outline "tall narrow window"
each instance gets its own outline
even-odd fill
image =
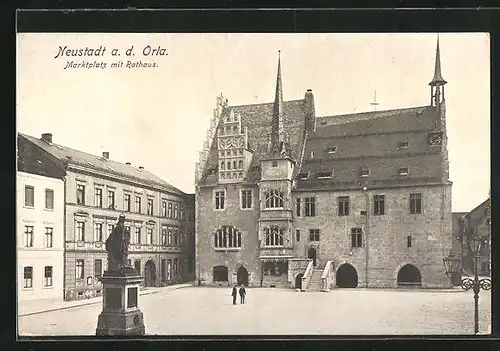
[[[167,276],[166,271],[167,273],[167,259],[161,259],[161,276],[162,280],[166,280]]]
[[[32,186],[26,185],[24,189],[25,191],[24,196],[25,194],[25,206],[30,207],[34,207],[34,187]]]
[[[225,207],[225,193],[222,189],[221,191],[216,191],[215,194],[215,209],[219,210],[223,210]]]
[[[173,270],[175,275],[178,275],[178,258],[174,258],[173,263]]]
[[[52,189],[45,189],[45,208],[48,209],[54,209],[54,190]]]
[[[410,205],[409,203],[410,210],[410,214],[420,214],[421,212],[421,207],[422,197],[421,193],[411,193],[410,196]]]
[[[77,204],[81,205],[85,205],[85,186],[80,184],[78,184],[77,187]]]
[[[173,245],[176,246],[178,245],[178,230],[176,229],[174,229],[173,234]]]
[[[167,262],[167,280],[170,281],[172,277],[172,259],[168,259]]]
[[[94,223],[94,241],[97,242],[102,242],[103,240],[103,232],[102,223]]]
[[[168,216],[166,217],[171,218],[172,218],[172,203],[170,202],[168,202]]]
[[[161,212],[162,217],[166,217],[167,215],[167,202],[164,200],[162,200],[162,214]]]
[[[179,206],[176,202],[174,205],[174,219],[178,219],[178,214]]]
[[[407,246],[408,248],[412,247],[412,237],[413,236],[409,235],[407,237]]]
[[[51,287],[53,284],[53,267],[51,266],[45,266],[44,269],[44,286],[47,287]]]
[[[320,233],[319,229],[310,229],[309,234],[309,240],[312,242],[319,242],[320,240]]]
[[[115,226],[113,223],[108,223],[107,226],[107,239],[110,236]]]
[[[52,248],[53,246],[53,228],[49,227],[46,227],[45,230],[45,239],[44,246],[47,248]]]
[[[299,217],[301,216],[301,198],[296,198],[296,216]]]
[[[77,280],[81,280],[84,279],[84,260],[82,259],[77,259],[76,262],[76,278]]]
[[[25,226],[24,235],[24,246],[27,247],[33,247],[33,237],[34,227],[32,226]]]
[[[147,230],[146,244],[148,245],[152,245],[153,243],[153,229],[152,227],[148,227]]]
[[[239,160],[238,164],[238,168],[241,169],[243,169],[243,161],[241,160]]]
[[[315,206],[315,198],[313,197],[309,198],[305,198],[305,216],[308,217],[313,217],[316,215]]]
[[[108,190],[108,201],[107,206],[108,204],[108,209],[114,209],[115,207],[115,191],[113,190]]]
[[[166,226],[162,226],[161,233],[161,245],[164,246],[167,244],[167,228]]]
[[[251,209],[252,207],[252,190],[241,190],[241,205],[242,209]]]
[[[170,246],[172,245],[172,229],[169,229],[168,232],[167,241],[167,245]]]
[[[374,195],[374,215],[384,215],[385,213],[385,195]]]
[[[179,204],[179,217],[182,221],[184,218],[184,208],[182,204]]]
[[[301,232],[300,229],[296,229],[296,241],[299,242],[300,242],[300,236]]]
[[[351,231],[351,247],[356,248],[362,247],[362,229],[360,228],[352,228]]]
[[[124,194],[124,211],[129,212],[131,211],[131,201],[130,194]]]
[[[136,271],[140,274],[141,270],[141,261],[140,259],[136,259],[134,262],[134,267]]]
[[[24,279],[24,288],[32,288],[33,286],[33,267],[29,266],[28,267],[24,267],[23,277]]]
[[[102,275],[102,259],[95,259],[94,264],[94,274],[95,278],[100,278]]]
[[[77,221],[76,224],[76,235],[77,241],[78,241],[82,242],[85,241],[85,223],[82,221]]]
[[[95,191],[95,204],[93,204],[97,207],[102,208],[102,189],[100,188],[96,188]]]
[[[349,209],[350,205],[349,196],[339,196],[338,201],[338,215],[341,216],[348,216],[349,214]]]
[[[140,196],[136,196],[135,199],[135,212],[137,213],[141,213],[141,198]]]
[[[147,214],[149,215],[153,215],[153,200],[152,198],[148,198],[147,210]]]
[[[135,227],[134,238],[134,244],[140,244],[141,242],[141,228],[139,227]]]

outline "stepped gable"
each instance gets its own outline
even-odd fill
[[[334,116],[318,117],[316,131],[308,134],[305,147],[304,158],[300,173],[309,175],[308,180],[298,181],[298,188],[306,189],[359,188],[361,183],[374,187],[395,186],[411,183],[429,184],[437,182],[441,174],[441,148],[429,148],[427,139],[429,133],[439,128],[440,117],[438,108],[430,106],[419,107]],[[330,179],[318,179],[317,172],[328,172],[333,170],[334,174]],[[360,177],[361,168],[370,169],[369,177]],[[403,177],[399,173],[399,169],[409,167],[409,174]],[[401,141],[408,142],[408,147],[400,148]],[[336,147],[336,151],[331,153],[331,147]]]
[[[139,181],[149,184],[153,184],[169,192],[180,195],[186,195],[181,191],[150,172],[143,169],[142,170],[131,165],[127,165],[116,161],[87,153],[64,146],[53,143],[48,143],[45,141],[35,137],[20,133],[17,134],[26,139],[47,152],[57,159],[66,164],[78,165],[104,172],[117,175]]]
[[[241,125],[248,128],[248,141],[250,150],[254,153],[247,175],[243,182],[252,184],[261,179],[260,169],[254,167],[260,167],[260,161],[268,156],[269,138],[271,133],[274,102],[268,103],[234,106],[228,106],[223,113],[223,117],[232,109],[235,113],[239,113],[241,117]],[[296,160],[300,159],[300,154],[302,146],[305,121],[304,120],[304,99],[299,100],[285,101],[283,104],[283,120],[284,128],[289,135],[291,148],[291,157]],[[216,185],[218,176],[215,171],[212,175],[210,170],[217,169],[218,164],[217,143],[213,141],[200,185]],[[221,118],[221,122],[225,119]]]

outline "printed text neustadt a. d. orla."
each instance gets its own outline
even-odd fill
[[[84,47],[86,48],[68,48],[68,46],[59,46],[56,54],[53,58],[66,57],[100,57],[104,56],[107,50],[106,46],[101,46],[94,48]],[[159,46],[154,48],[148,45],[141,50],[142,56],[168,56],[168,53],[166,49]],[[135,49],[133,45],[130,48],[124,49],[113,48],[111,51],[111,56],[121,56],[123,49],[126,56],[135,56]]]

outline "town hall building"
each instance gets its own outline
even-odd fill
[[[425,106],[342,115],[316,116],[313,90],[307,90],[303,99],[284,102],[280,58],[278,64],[274,103],[231,106],[223,96],[219,96],[205,143],[196,167],[196,278],[199,284],[222,286],[241,284],[252,286],[294,288],[309,291],[353,287],[450,287],[451,281],[445,274],[442,258],[448,255],[452,247],[451,190],[447,144],[445,98],[445,81],[441,75],[439,40],[436,49],[434,75],[429,85],[431,102]]]

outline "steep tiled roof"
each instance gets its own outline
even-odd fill
[[[244,182],[252,183],[260,179],[260,171],[253,167],[260,166],[260,162],[266,155],[268,151],[268,144],[271,127],[273,111],[273,103],[262,103],[262,104],[230,106],[223,112],[223,118],[231,109],[236,113],[240,113],[242,127],[248,127],[248,139],[249,147],[254,153],[250,167]],[[304,120],[304,113],[303,108],[304,100],[294,100],[283,102],[284,112],[284,129],[288,134],[291,147],[291,157],[296,160],[300,159],[300,154],[303,142]],[[217,174],[207,174],[208,170],[217,168],[217,145],[215,139],[212,144],[203,176],[200,183],[207,185],[216,183],[218,178]]]
[[[18,134],[50,154],[57,159],[67,164],[78,165],[104,172],[121,176],[132,180],[139,181],[157,186],[162,188],[166,191],[181,195],[185,195],[184,193],[155,175],[148,171],[141,169],[112,160],[110,160],[64,146],[53,143],[49,143],[38,138],[24,134],[18,132]]]

